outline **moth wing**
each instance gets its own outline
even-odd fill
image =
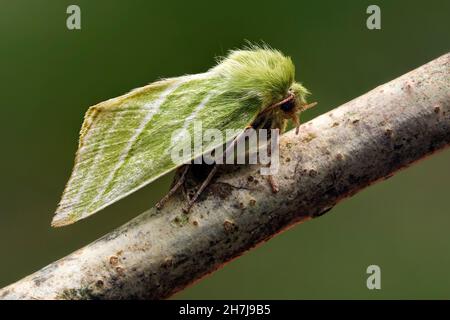
[[[160,81],[135,90],[123,96],[106,101],[92,107],[87,111],[80,135],[79,145],[73,170],[55,214],[52,225],[57,226],[67,225],[91,215],[137,190],[179,166],[172,160],[171,153],[173,134],[178,130],[180,137],[178,145],[184,144],[191,146],[191,142],[183,132],[193,134],[194,122],[201,121],[203,129],[219,129],[222,133],[229,129],[235,129],[234,137],[239,133],[238,128],[244,129],[255,117],[259,106],[255,103],[228,98],[226,93],[220,93],[220,88],[214,85],[215,81],[211,81],[214,75],[206,74],[187,76]],[[201,150],[212,150],[226,141],[204,141]],[[194,152],[190,157],[183,160],[188,161],[202,154]]]

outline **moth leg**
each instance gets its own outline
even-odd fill
[[[275,177],[271,174],[270,173],[267,177],[269,184],[273,193],[278,193],[279,191],[279,186],[277,181]],[[271,165],[271,160],[267,166],[268,167],[272,166]],[[270,152],[270,150],[267,151]]]
[[[270,174],[267,176],[269,184],[273,193],[278,193],[279,191],[279,187],[278,183],[275,178],[272,174]],[[267,153],[270,157],[271,155],[271,140],[270,140],[267,145]],[[268,167],[272,166],[271,165],[271,161],[270,160],[267,166]]]
[[[169,191],[156,205],[157,210],[161,209],[171,196],[182,186],[184,186],[186,175],[190,167],[190,165],[185,165],[182,170],[182,172],[179,178]]]
[[[295,132],[297,136],[299,134],[300,120],[300,114],[302,112],[315,106],[316,104],[317,106],[317,102],[313,102],[313,103],[302,105],[300,109],[301,110],[299,114],[299,112],[296,110],[291,114],[291,118],[294,124],[295,124],[296,130]]]
[[[200,195],[211,181],[218,169],[217,165],[214,165],[213,169],[210,171],[207,177],[203,182],[197,191],[192,198],[188,200],[188,202],[187,206],[182,210],[186,213],[188,213]]]
[[[297,113],[292,113],[291,118],[295,126],[296,130],[295,129],[295,134],[298,135],[299,133],[300,121],[299,117]]]
[[[186,185],[185,184],[186,180],[184,181],[183,182],[183,183],[181,187],[182,193],[185,199],[186,202],[187,200],[187,203],[190,199],[186,189]]]
[[[279,187],[278,183],[275,179],[273,175],[268,175],[268,181],[272,190],[273,193],[278,193],[279,191]]]
[[[207,177],[203,182],[195,194],[194,194],[192,198],[188,200],[188,202],[187,206],[182,210],[186,213],[188,213],[200,195],[211,181],[218,169],[217,164],[215,164],[213,168],[209,173]],[[254,128],[250,125],[245,128],[243,133],[233,139],[232,143],[226,148],[224,153],[226,157],[228,153],[231,149],[233,149],[236,144],[244,135],[244,134],[248,129],[252,128]]]

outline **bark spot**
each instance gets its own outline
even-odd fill
[[[232,233],[238,230],[238,228],[237,226],[233,221],[229,220],[225,220],[223,226],[226,233]]]
[[[309,172],[309,176],[312,177],[316,177],[318,173],[317,172],[316,170],[312,169],[310,169]]]
[[[172,221],[173,223],[179,227],[181,227],[187,224],[189,219],[187,214],[180,214],[182,215],[177,215]]]
[[[311,142],[311,141],[317,137],[314,133],[308,133],[306,137],[302,139],[302,142],[307,143]]]
[[[121,267],[116,267],[115,269],[118,275],[121,276],[125,276],[125,270]]]
[[[392,138],[393,133],[394,132],[390,129],[386,129],[385,131],[385,135],[390,138],[391,136]]]
[[[330,211],[333,207],[332,205],[331,207],[325,208],[322,210],[312,215],[312,218],[316,218],[325,214]]]
[[[173,264],[173,259],[169,257],[167,258],[163,261],[163,262],[161,266],[165,269],[166,269],[170,268]]]
[[[412,83],[409,81],[407,81],[402,89],[408,93],[410,94],[412,90]]]
[[[2,294],[1,296],[2,298],[7,296],[10,292],[10,290],[5,290]]]
[[[109,260],[110,265],[115,266],[118,264],[119,260],[120,259],[116,256],[111,256]]]

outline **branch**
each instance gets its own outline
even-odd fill
[[[297,223],[322,215],[343,199],[378,181],[388,178],[397,171],[450,144],[450,53],[439,58],[303,125],[297,137],[292,131],[282,136],[280,148],[281,166],[277,178],[281,192],[273,194],[265,178],[259,175],[259,166],[246,166],[234,167],[232,172],[222,173],[208,188],[206,194],[187,216],[182,213],[183,200],[181,196],[172,198],[161,211],[149,210],[128,223],[91,244],[15,283],[0,290],[0,299],[155,299],[166,298],[260,243],[266,241],[281,231]]]

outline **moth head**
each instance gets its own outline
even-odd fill
[[[295,82],[291,86],[288,91],[287,97],[280,101],[274,106],[278,107],[283,117],[287,119],[291,119],[294,123],[296,127],[296,133],[298,133],[300,122],[298,114],[316,105],[318,103],[314,103],[306,104],[306,97],[310,92],[300,84]]]
[[[298,82],[294,82],[289,89],[289,94],[293,96],[293,100],[296,111],[301,111],[299,112],[306,110],[305,106],[307,105],[306,102],[306,97],[311,94],[308,90],[299,83]]]
[[[306,97],[310,94],[308,90],[299,83],[296,82],[291,85],[285,98],[276,104],[279,109],[280,110],[287,115],[290,115],[296,113],[301,112],[311,107],[316,104],[306,104]]]

